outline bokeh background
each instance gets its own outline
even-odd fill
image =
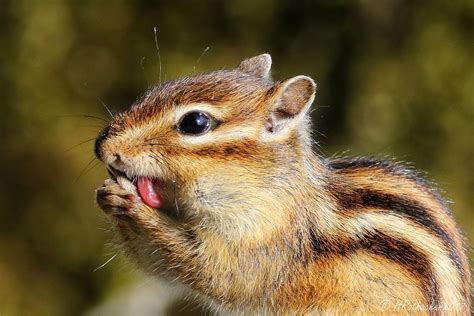
[[[107,223],[94,203],[94,189],[100,186],[106,174],[104,168],[95,162],[92,151],[93,139],[103,125],[102,120],[89,117],[109,118],[103,102],[115,113],[125,109],[150,86],[159,81],[159,65],[153,30],[157,26],[162,65],[162,79],[169,79],[199,71],[235,67],[242,59],[264,52],[272,53],[274,78],[283,79],[300,74],[311,75],[319,85],[313,113],[315,133],[324,156],[374,154],[409,161],[417,168],[427,171],[429,179],[437,182],[451,200],[454,214],[470,240],[474,240],[474,2],[470,0],[304,1],[245,0],[241,1],[68,1],[0,0],[0,134],[1,140],[0,223],[0,315],[197,315],[203,312],[190,303],[173,300],[174,294],[168,287],[143,276],[119,254],[103,267],[98,268],[117,253],[111,244]]]

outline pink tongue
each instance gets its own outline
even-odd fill
[[[162,204],[162,199],[158,192],[155,190],[154,185],[152,179],[151,179],[147,177],[139,177],[137,183],[138,191],[140,196],[144,202],[146,204],[151,207],[155,208],[159,208]]]

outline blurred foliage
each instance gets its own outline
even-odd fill
[[[217,1],[64,1],[0,0],[0,120],[2,180],[0,184],[0,254],[0,315],[49,315],[98,314],[106,302],[142,279],[119,256],[102,269],[93,271],[116,252],[109,244],[107,224],[94,204],[94,189],[100,185],[106,173],[93,159],[92,140],[103,125],[102,121],[80,115],[107,117],[102,101],[115,113],[126,108],[151,85],[158,83],[159,68],[152,27],[157,26],[164,78],[173,78],[191,73],[235,66],[240,60],[262,52],[271,52],[274,61],[273,76],[282,79],[299,74],[311,75],[318,83],[318,94],[313,114],[315,130],[324,155],[340,154],[353,155],[372,154],[385,155],[413,162],[414,167],[428,171],[430,179],[436,181],[453,201],[453,212],[470,239],[474,241],[474,162],[474,40],[474,2],[470,0],[446,1],[441,0],[425,1],[392,0],[384,1],[277,1],[271,0]]]

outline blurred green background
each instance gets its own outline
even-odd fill
[[[470,240],[474,240],[474,65],[474,1],[429,1],[390,0],[384,1],[254,1],[64,1],[0,0],[0,133],[1,137],[0,228],[0,315],[172,315],[200,313],[191,303],[168,303],[174,296],[167,287],[142,276],[119,255],[101,269],[95,270],[115,254],[107,224],[94,202],[94,190],[105,179],[105,170],[93,160],[92,141],[104,123],[81,115],[108,117],[102,101],[116,113],[126,108],[148,87],[158,82],[159,66],[152,27],[157,26],[164,78],[169,79],[199,71],[236,66],[242,59],[264,52],[273,55],[273,78],[281,79],[300,74],[311,75],[319,85],[313,113],[315,133],[323,155],[343,154],[348,155],[378,154],[413,162],[415,167],[426,171],[452,201],[453,212]]]

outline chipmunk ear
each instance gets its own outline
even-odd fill
[[[262,54],[242,61],[238,67],[239,70],[246,73],[259,77],[264,78],[269,78],[272,61],[270,54]]]
[[[285,128],[286,126],[298,123],[300,119],[304,117],[308,111],[315,97],[316,88],[316,84],[313,79],[307,76],[300,75],[276,84],[270,107],[270,114],[267,119],[266,128],[267,132],[275,133]]]

